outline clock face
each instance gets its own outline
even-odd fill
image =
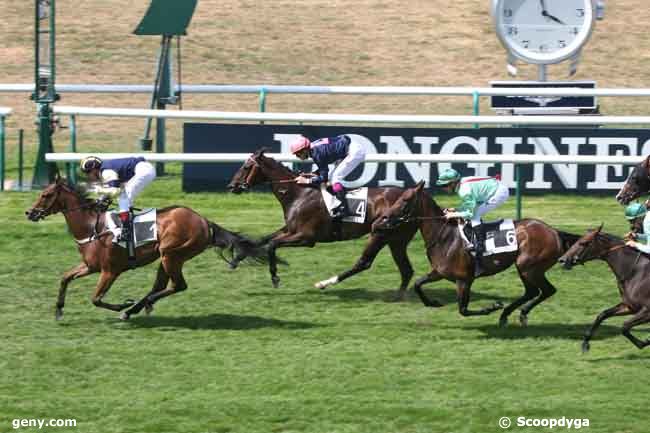
[[[540,64],[557,63],[570,57],[578,51],[588,39],[591,33],[594,17],[592,0],[495,0],[493,4],[493,12],[497,33],[505,47],[517,57],[527,62]]]

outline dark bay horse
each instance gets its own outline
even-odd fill
[[[63,212],[70,232],[76,241],[82,260],[80,264],[64,273],[61,280],[56,309],[56,320],[62,319],[67,285],[74,280],[100,271],[100,277],[91,300],[95,306],[115,311],[127,310],[120,317],[125,320],[144,309],[149,313],[153,308],[153,304],[160,299],[186,289],[187,285],[182,272],[183,263],[210,247],[231,250],[233,254],[261,261],[266,261],[266,251],[247,238],[227,230],[201,216],[189,208],[177,206],[157,210],[157,221],[158,241],[138,247],[136,251],[137,266],[142,266],[161,258],[154,285],[151,291],[137,303],[129,301],[119,304],[105,303],[103,298],[119,275],[128,269],[126,249],[116,246],[112,241],[113,234],[105,230],[105,213],[97,207],[97,202],[86,197],[84,193],[67,184],[60,178],[43,190],[36,202],[26,213],[29,220],[36,222],[52,214]]]
[[[420,182],[416,187],[407,189],[391,208],[379,217],[373,225],[373,232],[388,232],[407,222],[417,222],[423,235],[431,268],[429,274],[416,280],[413,288],[424,304],[430,307],[438,307],[442,304],[428,298],[422,290],[422,284],[445,279],[456,283],[457,299],[460,314],[464,316],[485,315],[500,309],[504,306],[499,302],[479,310],[469,310],[470,291],[474,278],[473,258],[467,250],[456,222],[449,222],[444,217],[444,213],[429,193],[424,190],[424,183]],[[509,252],[483,257],[484,272],[481,277],[496,274],[515,264],[525,289],[524,294],[509,305],[504,308],[499,321],[500,326],[507,324],[508,317],[514,310],[523,305],[520,315],[520,323],[526,326],[528,314],[535,306],[552,296],[557,290],[547,279],[544,273],[557,262],[557,259],[580,237],[551,228],[539,219],[524,219],[515,222],[515,233],[518,243],[518,251]]]
[[[234,193],[240,193],[260,184],[269,183],[275,196],[282,206],[285,223],[283,227],[264,238],[264,242],[268,242],[269,265],[273,286],[277,287],[280,281],[277,275],[276,256],[276,249],[282,247],[312,247],[319,242],[331,242],[354,239],[369,233],[371,229],[371,223],[399,197],[404,189],[391,187],[383,188],[369,188],[366,222],[362,224],[346,222],[338,223],[339,227],[335,227],[323,201],[320,190],[316,187],[299,185],[295,183],[296,174],[279,162],[264,155],[264,148],[255,152],[236,172],[228,186],[229,190]],[[401,274],[401,282],[398,294],[399,299],[403,298],[413,273],[407,253],[407,246],[417,230],[417,224],[414,222],[403,225],[389,236],[379,235],[371,235],[361,257],[351,269],[329,279],[317,283],[316,287],[323,289],[329,285],[337,283],[353,275],[370,268],[377,254],[387,243]]]
[[[616,200],[622,205],[628,205],[633,200],[639,198],[642,194],[650,192],[650,155],[645,160],[635,166],[631,171],[623,186],[616,196]]]
[[[621,302],[601,312],[585,333],[582,345],[582,351],[587,352],[590,347],[589,342],[595,331],[603,321],[611,317],[635,314],[632,318],[624,322],[621,333],[630,340],[637,348],[642,349],[650,344],[650,340],[640,340],[631,333],[631,328],[646,323],[650,322],[650,258],[634,248],[626,246],[624,240],[609,234],[602,233],[602,224],[598,229],[589,231],[572,246],[558,261],[567,269],[571,269],[575,265],[598,259],[606,262],[616,277]]]

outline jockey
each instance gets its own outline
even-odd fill
[[[507,200],[509,196],[509,189],[495,177],[462,177],[456,170],[450,168],[443,171],[439,176],[436,183],[437,186],[442,186],[445,191],[449,193],[456,192],[462,200],[461,204],[456,209],[452,208],[446,210],[445,219],[460,218],[470,221],[474,231],[473,246],[476,254],[475,267],[475,275],[479,276],[483,271],[481,264],[485,235],[481,226],[481,217],[488,212],[496,208]]]
[[[90,182],[99,182],[103,184],[93,188],[92,191],[110,198],[117,197],[119,212],[119,217],[122,223],[122,232],[119,239],[126,242],[130,261],[135,259],[134,251],[131,208],[135,198],[145,187],[155,179],[156,175],[154,166],[141,157],[113,159],[103,161],[99,158],[92,156],[81,159],[80,166],[81,171],[86,174]]]
[[[630,223],[630,232],[626,237],[630,239],[626,241],[626,245],[635,248],[644,253],[650,253],[650,216],[647,212],[646,205],[639,203],[632,203],[625,208],[625,217]]]
[[[364,161],[366,153],[365,146],[357,141],[353,140],[347,135],[323,138],[311,142],[302,135],[291,143],[291,152],[303,161],[310,156],[319,169],[312,175],[300,175],[295,181],[300,184],[318,185],[329,180],[334,195],[341,203],[333,212],[333,219],[339,220],[351,214],[345,197],[346,192],[342,182],[345,177]],[[338,162],[330,176],[328,164]]]

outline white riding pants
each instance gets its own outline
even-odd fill
[[[474,215],[471,221],[473,227],[481,224],[481,217],[488,212],[496,208],[506,201],[509,197],[509,190],[504,184],[500,183],[498,187],[493,196],[489,198],[486,202],[479,205],[474,209]]]
[[[343,179],[365,160],[366,153],[366,149],[363,144],[351,139],[348,150],[348,155],[337,164],[330,177],[331,184],[342,183]]]
[[[156,175],[155,168],[151,163],[144,161],[137,163],[134,169],[135,173],[133,177],[124,184],[118,199],[119,212],[129,211],[137,195],[150,183],[155,179]]]

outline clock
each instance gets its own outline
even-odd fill
[[[517,58],[528,63],[542,65],[558,63],[570,58],[576,59],[580,54],[582,48],[589,38],[594,26],[596,5],[593,0],[492,0],[492,12],[496,33],[511,57]]]

